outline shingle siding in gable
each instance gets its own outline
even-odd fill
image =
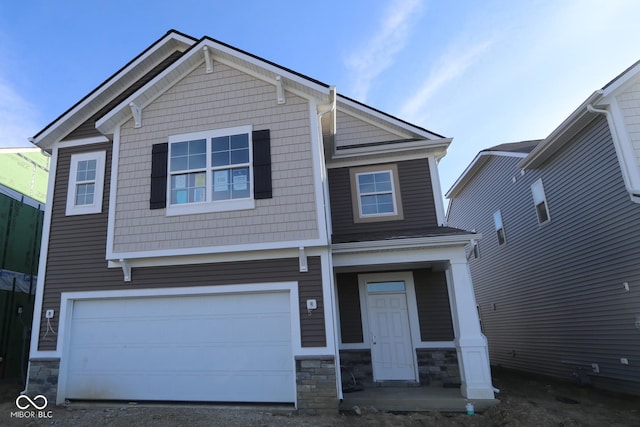
[[[630,87],[623,93],[617,97],[621,112],[624,118],[624,122],[627,128],[628,134],[635,153],[637,167],[640,168],[640,80]]]
[[[599,116],[566,147],[540,168],[520,176],[516,159],[496,158],[489,161],[462,193],[451,202],[449,225],[463,228],[474,228],[483,235],[480,245],[480,259],[470,259],[471,272],[485,332],[488,337],[491,363],[569,379],[573,369],[583,369],[598,386],[640,393],[640,368],[630,360],[640,360],[640,343],[635,323],[640,303],[640,239],[640,206],[631,202],[625,190],[620,170],[605,118]],[[539,178],[543,180],[552,222],[542,226],[538,225],[529,186]],[[498,247],[491,215],[498,207],[502,211],[507,240],[506,246]],[[598,363],[600,374],[592,374],[592,363]],[[630,366],[620,364],[620,357],[629,358]],[[630,291],[624,291],[623,282],[630,283]]]
[[[142,127],[135,129],[130,121],[123,126],[121,133],[116,209],[114,251],[118,253],[153,250],[166,250],[318,239],[319,234],[315,198],[313,152],[311,141],[309,102],[288,92],[286,104],[276,104],[275,86],[216,62],[212,74],[205,73],[204,66],[197,68],[144,109]],[[252,124],[254,131],[270,129],[271,155],[272,198],[256,200],[256,209],[183,216],[166,217],[163,208],[149,212],[149,196],[151,165],[151,148],[153,144],[166,142],[169,136]]]
[[[404,138],[356,118],[339,110],[336,114],[337,127],[335,143],[337,148],[353,145],[400,140]]]

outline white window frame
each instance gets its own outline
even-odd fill
[[[363,222],[371,222],[393,220],[399,220],[403,219],[403,214],[399,186],[397,167],[394,163],[391,165],[377,165],[359,168],[354,168],[350,170],[353,205],[353,210],[354,222],[358,223]],[[360,187],[358,178],[363,175],[385,173],[389,173],[391,180],[391,194],[394,207],[393,212],[369,214],[364,214],[362,211]]]
[[[67,195],[66,212],[66,216],[102,213],[103,195],[105,173],[106,151],[99,151],[97,152],[83,153],[71,155]],[[82,161],[96,160],[96,172],[94,182],[94,195],[92,204],[80,205],[76,205],[76,192],[78,183],[77,176],[78,164]],[[85,181],[81,183],[88,183],[92,181]]]
[[[501,210],[497,210],[493,215],[494,226],[498,243],[499,246],[503,246],[507,243],[505,227],[504,226],[504,222],[502,217]],[[502,233],[503,242],[500,242],[500,229]]]
[[[544,225],[550,222],[551,220],[548,204],[544,187],[541,177],[531,185],[532,199],[533,199],[534,207],[539,225]],[[538,206],[543,203],[546,215],[546,220],[542,221],[541,220]],[[542,195],[541,199],[537,200],[536,193],[536,188],[539,188],[539,193]]]
[[[167,166],[167,202],[166,215],[169,216],[249,209],[255,209],[253,181],[253,162],[252,129],[251,125],[242,126],[169,136],[168,140],[169,146]],[[212,145],[211,138],[239,134],[248,134],[249,162],[243,165],[249,168],[249,173],[247,185],[249,185],[249,197],[236,199],[213,200],[213,172],[222,168],[213,167],[211,161]],[[205,201],[180,204],[172,204],[171,193],[171,158],[172,144],[181,142],[197,140],[206,139],[205,194]],[[238,165],[231,165],[221,169],[232,169]],[[179,174],[189,173],[189,170],[179,171]]]

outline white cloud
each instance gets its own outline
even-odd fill
[[[420,121],[426,104],[435,93],[450,83],[464,74],[485,51],[491,46],[492,42],[488,40],[482,42],[464,46],[453,46],[436,62],[430,75],[417,92],[412,96],[408,100],[401,108],[399,116],[404,117],[411,121]]]
[[[346,61],[346,65],[355,80],[352,90],[352,96],[362,102],[366,101],[367,96],[373,81],[385,70],[393,65],[395,57],[405,46],[409,38],[413,25],[417,20],[422,4],[422,0],[395,0],[389,6],[380,26],[380,31],[373,35],[365,44],[363,49],[351,55]]]
[[[28,141],[28,137],[33,136],[37,131],[37,127],[35,118],[36,114],[35,109],[8,83],[0,76],[0,148],[13,147],[28,147],[33,145]]]

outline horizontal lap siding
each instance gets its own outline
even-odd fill
[[[336,114],[337,129],[336,134],[336,148],[347,147],[353,145],[393,141],[401,139],[398,135],[389,132],[378,127],[356,118],[339,110]]]
[[[488,338],[492,363],[514,368],[567,378],[574,369],[582,369],[600,386],[640,393],[640,342],[635,324],[640,304],[640,205],[631,202],[625,188],[606,121],[602,115],[575,137],[573,141],[539,169],[521,176],[516,166],[518,159],[492,158],[451,205],[449,222],[451,226],[478,230],[482,235],[479,259],[471,258],[470,265],[483,325]],[[538,226],[529,185],[542,177],[552,222]],[[507,243],[498,247],[491,214],[501,208]],[[599,364],[600,374],[592,374],[592,363]],[[629,365],[621,365],[622,357],[629,359]],[[623,282],[629,282],[630,291],[624,289]]]
[[[108,189],[110,173],[110,150],[108,149],[105,176],[105,197],[102,214],[65,217],[67,180],[71,153],[109,148],[107,144],[60,150],[52,211],[52,219],[43,304],[43,309],[55,309],[56,315],[51,322],[52,329],[58,330],[59,305],[61,292],[200,286],[298,281],[302,347],[326,346],[321,268],[319,257],[308,257],[309,273],[299,273],[299,259],[281,259],[210,264],[140,268],[133,268],[131,282],[124,282],[122,269],[108,269],[105,257],[105,244],[107,223]],[[56,338],[52,332],[46,333],[47,323],[43,316],[41,323],[39,350],[55,350]],[[312,316],[307,316],[306,299],[317,299],[318,308]]]
[[[454,339],[446,277],[444,272],[436,272],[429,269],[413,270],[413,273],[421,341],[450,341]],[[358,273],[338,273],[337,278],[337,289],[340,319],[341,343],[363,343],[363,336],[358,277]]]
[[[130,120],[121,129],[115,224],[114,252],[119,253],[141,251],[181,249],[315,239],[319,238],[314,180],[313,149],[311,145],[310,110],[308,101],[287,92],[286,104],[277,104],[275,86],[217,62],[212,74],[205,73],[203,65],[197,68],[144,109],[142,127],[134,128]],[[164,209],[149,210],[152,144],[167,142],[169,136],[252,124],[254,130],[270,129],[273,199],[256,200],[256,209],[166,217]]]
[[[400,189],[403,207],[404,219],[369,223],[354,223],[350,181],[349,168],[338,168],[329,170],[329,180],[333,230],[334,236],[371,232],[385,233],[390,237],[401,235],[404,230],[414,230],[438,227],[436,216],[432,185],[430,178],[429,166],[427,158],[397,162]]]
[[[342,343],[363,343],[363,337],[359,291],[358,277],[358,273],[341,273],[336,276],[340,322],[341,340]]]
[[[454,337],[446,277],[444,272],[436,272],[428,269],[414,270],[414,281],[420,328],[421,341],[452,341]]]

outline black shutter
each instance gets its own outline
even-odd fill
[[[270,149],[270,130],[265,130],[253,131],[252,135],[253,151],[253,173],[254,199],[265,199],[272,198],[271,156]]]
[[[151,182],[150,209],[161,209],[166,207],[167,175],[168,151],[168,143],[161,143],[159,144],[154,144],[152,148],[152,159]]]

